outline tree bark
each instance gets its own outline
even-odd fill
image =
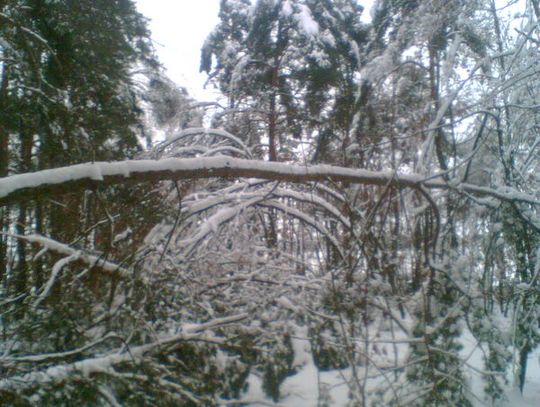
[[[17,243],[17,266],[15,270],[14,283],[14,287],[17,294],[21,294],[26,292],[28,280],[28,265],[26,259],[26,247],[24,241],[18,240]],[[21,161],[19,167],[21,173],[29,172],[31,168],[33,138],[30,132],[25,133],[23,129],[21,136],[21,144],[20,149]],[[24,235],[26,229],[28,208],[26,202],[21,202],[18,206],[18,215],[16,227],[17,234]]]
[[[523,393],[525,382],[527,367],[527,360],[530,352],[530,348],[528,344],[527,343],[520,349],[519,354],[519,371],[518,375],[519,381],[519,388],[522,395]]]
[[[7,177],[9,169],[9,133],[3,122],[3,118],[0,116],[0,177]],[[7,237],[0,235],[0,285],[4,280],[7,270]],[[8,79],[7,65],[3,64],[0,80],[0,112],[4,112],[6,103]],[[7,228],[9,217],[9,207],[0,208],[0,232],[8,232]],[[0,1],[0,11],[3,6]]]

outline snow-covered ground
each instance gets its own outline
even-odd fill
[[[506,407],[536,407],[540,406],[540,349],[536,349],[528,358],[528,366],[524,392],[522,396],[517,389],[509,390],[508,395],[509,399],[505,406]],[[481,406],[486,404],[477,404]]]
[[[271,406],[294,407],[315,407],[319,405],[325,405],[333,407],[347,406],[349,392],[346,381],[350,374],[349,370],[340,371],[318,372],[309,351],[309,342],[296,339],[294,345],[297,359],[303,359],[304,364],[297,374],[287,378],[281,387],[282,398],[280,402],[274,404],[265,396],[261,386],[261,378],[251,374],[249,381],[249,389],[245,398],[249,400],[261,400],[261,402],[254,402],[248,405],[255,407]],[[540,348],[529,355],[526,383],[523,395],[509,383],[507,394],[508,400],[496,406],[499,407],[540,407]],[[462,338],[464,347],[462,354],[471,367],[466,369],[471,391],[474,395],[473,400],[475,407],[491,407],[490,403],[484,401],[483,392],[483,385],[479,371],[483,369],[481,352],[476,346],[476,342],[469,332],[465,331]],[[320,392],[323,398],[326,392],[326,404],[320,404]],[[299,356],[298,351],[302,352]]]
[[[529,355],[526,380],[523,395],[521,395],[518,389],[513,386],[512,379],[509,375],[509,384],[507,394],[508,400],[504,403],[500,404],[501,407],[536,407],[540,406],[540,349],[537,349]],[[470,355],[468,362],[472,367],[467,369],[471,390],[477,398],[474,401],[476,407],[492,406],[483,400],[483,385],[480,374],[472,368],[483,369],[482,356],[481,351],[476,347],[476,342],[470,333],[467,330],[462,337],[464,348],[462,354],[466,355]]]

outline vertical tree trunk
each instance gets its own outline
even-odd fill
[[[41,257],[35,261],[33,279],[34,283],[34,287],[38,290],[43,286],[43,261]],[[37,202],[36,206],[35,219],[35,224],[36,232],[42,235],[44,231],[43,230],[43,207],[41,202]]]
[[[430,45],[428,50],[429,54],[429,67],[430,89],[430,93],[434,108],[435,116],[440,108],[439,75],[439,69],[440,71],[438,52],[434,47]],[[444,148],[446,143],[445,136],[442,126],[438,126],[435,132],[434,142],[435,146],[435,151],[440,168],[444,171],[448,170],[447,160],[444,152]],[[447,178],[446,173],[443,177]]]
[[[17,264],[16,273],[14,277],[14,286],[16,293],[20,294],[26,292],[28,280],[28,267],[26,259],[26,243],[21,239],[17,239]],[[32,133],[23,128],[21,131],[21,144],[20,149],[21,161],[19,165],[19,169],[21,173],[31,172],[31,167],[33,140]],[[20,235],[24,235],[26,230],[27,220],[27,214],[28,208],[26,203],[21,203],[18,207],[18,215],[16,227],[16,233]]]
[[[13,286],[16,294],[21,294],[26,292],[27,278],[26,246],[24,241],[21,239],[17,239],[17,266],[15,270]],[[25,231],[27,206],[24,203],[19,205],[18,210],[19,211],[15,230],[18,235],[25,235]]]
[[[518,374],[519,382],[519,388],[521,393],[523,394],[524,387],[527,368],[527,361],[530,351],[530,347],[527,342],[520,350],[519,353],[519,370]]]
[[[0,118],[0,178],[8,176],[9,162],[9,133],[1,117]],[[7,272],[7,239],[4,235],[0,235],[0,284],[3,282]],[[7,75],[7,67],[4,63],[0,78],[0,112],[5,111],[5,104],[6,106],[8,80]],[[0,208],[0,232],[8,232],[9,212],[9,207]]]
[[[540,20],[540,4],[539,0],[531,0],[531,3],[533,7],[535,15],[538,20]]]
[[[268,127],[269,147],[269,161],[277,161],[277,150],[276,146],[277,132],[277,123],[276,92],[273,90],[270,98],[269,107]],[[276,73],[273,74],[276,76]]]
[[[272,73],[272,92],[270,99],[268,122],[269,152],[269,161],[277,161],[277,114],[278,116],[276,102],[277,96],[276,87],[278,86],[279,74],[279,63],[276,57],[275,67]],[[269,237],[267,241],[269,248],[276,248],[278,239],[276,228],[276,214],[274,210],[270,208],[269,213]]]

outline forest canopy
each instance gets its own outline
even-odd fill
[[[198,101],[165,76],[154,53],[146,21],[131,0],[0,0],[0,404],[10,406],[101,406],[298,405],[289,383],[296,377],[315,390],[305,406],[503,406],[528,399],[530,360],[540,343],[540,165],[540,5],[538,0],[375,0],[369,24],[361,0],[220,0],[219,21],[202,46],[200,69],[222,96],[217,101]]]

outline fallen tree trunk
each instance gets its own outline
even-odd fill
[[[20,202],[57,194],[62,194],[109,185],[146,182],[155,182],[165,180],[198,179],[218,177],[225,178],[256,178],[296,183],[333,181],[369,185],[390,186],[401,188],[453,189],[466,193],[483,196],[490,196],[500,200],[525,202],[536,205],[540,203],[535,197],[508,188],[503,190],[462,183],[453,185],[433,177],[426,178],[417,174],[400,174],[393,171],[373,171],[325,165],[307,166],[265,161],[249,160],[222,156],[199,158],[170,158],[158,160],[134,160],[115,162],[103,162],[87,163],[0,178],[0,207],[16,202]]]

